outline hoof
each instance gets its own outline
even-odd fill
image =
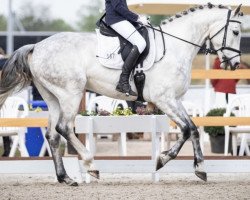
[[[172,158],[168,155],[168,151],[164,151],[158,156],[156,164],[156,171],[162,168],[166,163],[172,159],[174,158]]]
[[[163,167],[164,165],[160,156],[158,156],[156,164],[156,171],[157,171]]]
[[[207,180],[207,176],[206,172],[196,171],[195,170],[195,175],[201,179],[202,180],[206,182]]]
[[[67,177],[63,179],[60,178],[58,179],[59,183],[65,183],[70,186],[78,186],[78,183],[76,182],[72,179],[68,177]]]
[[[73,186],[78,186],[78,183],[74,181],[73,181],[70,183],[66,185]]]
[[[87,173],[94,177],[98,179],[100,179],[99,171],[97,170],[88,170]]]

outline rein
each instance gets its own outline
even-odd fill
[[[222,47],[216,50],[210,49],[212,48],[207,48],[195,43],[189,41],[179,37],[173,35],[166,32],[162,30],[161,26],[159,26],[159,29],[155,28],[151,25],[150,26],[146,25],[143,26],[145,26],[152,29],[152,30],[160,32],[163,38],[163,36],[163,34],[167,35],[176,39],[180,40],[184,42],[192,45],[198,47],[206,53],[204,54],[212,53],[216,54],[219,50],[220,51],[226,50],[232,51],[238,53],[238,54],[230,58],[228,58],[225,56],[226,59],[224,59],[224,57],[222,62],[227,62],[236,57],[241,55],[241,51],[230,47],[226,47],[226,40],[227,36],[228,26],[230,22],[233,22],[241,24],[241,22],[239,21],[234,20],[230,20],[231,12],[231,10],[228,10],[227,21],[225,25],[226,26],[224,26],[210,38],[209,39],[210,41],[215,37],[224,29],[225,29],[223,38]],[[163,41],[164,48],[163,52],[163,55],[160,60],[159,60],[155,62],[159,62],[165,55],[166,51],[165,47],[165,43],[164,38]]]
[[[199,47],[202,51],[203,49],[206,54],[211,53],[217,53],[217,51],[210,48],[207,48],[197,44],[181,38],[168,33],[162,30],[162,29],[159,25],[160,29],[160,30],[151,26],[145,25],[143,26],[145,26],[161,33],[162,34],[167,35],[174,38],[182,41],[186,43],[188,43],[194,46]],[[165,52],[165,47],[164,49],[164,54]]]

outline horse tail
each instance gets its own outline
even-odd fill
[[[34,45],[27,45],[20,48],[14,52],[6,62],[3,67],[0,80],[0,110],[8,96],[20,91],[31,83],[32,77],[32,76],[28,62],[28,58],[29,54],[33,52],[34,48]]]

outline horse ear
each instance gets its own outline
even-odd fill
[[[238,15],[240,11],[242,4],[240,4],[234,11],[234,16],[233,14],[234,17]]]

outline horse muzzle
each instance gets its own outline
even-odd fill
[[[230,66],[231,70],[235,70],[239,68],[240,64],[240,62],[235,62],[232,66],[230,61]]]
[[[227,70],[229,65],[230,68],[229,69],[233,71],[237,69],[238,67],[239,69],[240,62],[236,61],[237,62],[232,62],[233,60],[232,58],[228,58],[224,56],[223,57],[223,61],[221,63],[220,67],[226,70]]]

